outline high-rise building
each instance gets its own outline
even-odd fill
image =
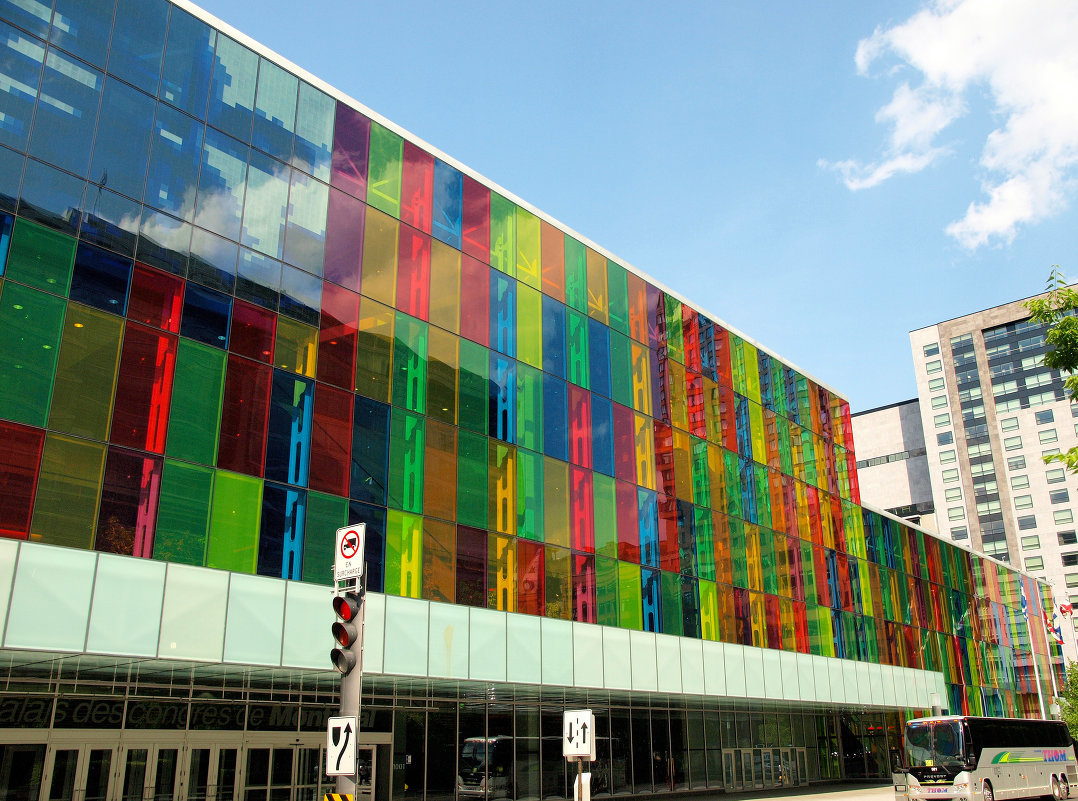
[[[325,791],[326,718],[336,710],[339,678],[329,664],[334,530],[365,522],[366,626],[359,762],[360,797],[406,799],[569,797],[569,772],[560,752],[562,710],[589,707],[596,713],[595,795],[725,788],[887,775],[903,718],[934,706],[981,714],[1042,714],[1059,668],[1058,654],[1022,615],[1025,596],[1035,624],[1045,597],[1028,575],[860,505],[847,400],[632,266],[188,3],[159,0],[0,0],[0,669],[0,797],[312,799]]]

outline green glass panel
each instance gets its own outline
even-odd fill
[[[394,372],[392,387],[393,404],[421,414],[426,412],[428,324],[401,312],[396,315],[393,360]]]
[[[757,520],[761,525],[772,526],[768,472],[765,466],[757,464],[753,466],[755,470],[755,481]]]
[[[76,239],[20,218],[16,221],[10,245],[6,274],[9,279],[56,294],[66,296],[69,290],[76,247]]]
[[[205,561],[206,545],[209,533],[209,518],[214,479],[214,471],[210,468],[166,459],[164,464],[154,545],[154,559],[202,566]]]
[[[746,395],[757,404],[761,403],[761,396],[759,376],[759,356],[757,348],[749,342],[743,342],[743,367],[745,374]]]
[[[520,447],[539,452],[542,448],[543,424],[542,374],[536,369],[518,363],[516,374],[517,401],[516,442]]]
[[[812,600],[818,598],[813,555],[812,545],[807,541],[802,540],[800,543],[801,553],[801,561],[803,581],[806,599]]]
[[[817,486],[817,476],[813,435],[809,429],[805,428],[801,432],[801,439],[805,478],[805,482],[813,486]]]
[[[496,193],[492,192],[490,204],[490,266],[510,276],[515,275],[516,262],[515,223],[515,204]]]
[[[726,494],[727,504],[726,513],[732,517],[743,518],[742,506],[742,498],[740,482],[740,467],[737,455],[724,449],[723,452],[725,464]]]
[[[316,492],[309,492],[307,498],[306,517],[304,527],[302,574],[302,581],[329,585],[333,584],[335,533],[337,529],[348,524],[348,499]]]
[[[564,236],[564,254],[565,268],[566,304],[571,308],[583,313],[587,312],[588,306],[586,249],[584,245],[571,237]]]
[[[668,357],[680,363],[684,364],[684,349],[682,319],[682,305],[680,301],[668,294],[664,294],[666,325],[666,341]]]
[[[0,417],[44,428],[47,418],[66,305],[63,299],[6,281],[0,299]]]
[[[710,581],[701,580],[699,584],[701,631],[701,635],[703,639],[714,641],[720,640],[721,634],[718,617],[717,590],[716,584]]]
[[[96,440],[107,440],[124,323],[122,318],[72,303],[66,315],[56,373],[54,398],[49,415],[49,428]]]
[[[210,535],[207,550],[206,566],[246,573],[256,573],[263,484],[260,479],[226,471],[218,471],[215,478],[211,515]]]
[[[761,565],[763,577],[763,590],[770,594],[778,594],[778,578],[776,570],[774,547],[774,536],[772,531],[762,526],[758,529],[759,534]]]
[[[517,454],[517,536],[541,542],[544,518],[543,499],[543,456],[539,453],[519,447]]]
[[[682,636],[682,614],[680,594],[680,576],[676,573],[660,571],[660,582],[662,602],[662,631],[666,634],[678,636]]]
[[[773,405],[773,410],[780,415],[786,416],[788,413],[786,406],[786,393],[784,388],[783,373],[783,364],[773,357],[769,357],[771,360],[772,391]]]
[[[711,507],[710,480],[708,461],[708,450],[707,441],[691,436],[691,459],[693,498],[695,504],[704,507]]]
[[[220,349],[181,338],[178,345],[175,375],[175,387],[169,419],[166,455],[172,458],[212,465],[216,463],[227,354]]]
[[[486,434],[488,419],[488,386],[489,358],[487,349],[462,338],[460,346],[459,403],[459,423],[461,427]]]
[[[399,219],[400,215],[403,138],[376,122],[372,122],[370,135],[367,204]]]
[[[804,376],[796,375],[797,399],[800,419],[802,427],[810,430],[812,422],[811,406],[809,396],[807,380]]]
[[[627,335],[629,331],[629,310],[627,274],[624,268],[608,259],[607,264],[607,278],[609,313],[609,325],[611,329]]]
[[[42,458],[30,534],[32,539],[50,544],[81,548],[93,548],[95,525],[104,467],[105,445],[49,433],[46,437]]]
[[[598,625],[619,626],[618,614],[619,610],[618,585],[618,563],[616,559],[597,556],[595,560],[596,570],[596,597],[597,621]]]
[[[567,309],[567,336],[568,358],[567,371],[569,381],[585,389],[589,388],[589,352],[588,319],[584,314]]]
[[[716,577],[715,572],[715,565],[713,519],[710,510],[699,506],[694,506],[694,524],[696,544],[696,553],[699,578],[714,581]],[[704,582],[699,583],[702,591]]]
[[[515,212],[516,242],[516,276],[520,282],[536,289],[541,287],[542,274],[540,257],[541,249],[541,227],[539,218],[524,209],[516,207]]]
[[[393,510],[389,510],[387,517],[385,572],[385,580],[384,591],[388,594],[419,599],[422,585],[422,517]]]
[[[733,582],[735,586],[743,588],[749,587],[749,571],[748,567],[746,534],[744,522],[737,518],[730,516],[729,521],[730,552]]]
[[[735,392],[743,396],[747,395],[746,385],[745,364],[745,343],[741,338],[734,334],[730,334],[732,380],[733,388]]]
[[[594,521],[595,554],[617,559],[616,485],[614,478],[595,472],[593,476],[593,499]]]
[[[522,284],[517,286],[517,311],[516,322],[517,326],[516,355],[519,360],[537,368],[542,368],[543,353],[542,330],[542,294],[537,290]]]
[[[784,419],[780,418],[776,420],[776,427],[778,438],[779,453],[782,472],[787,475],[793,475],[793,464],[790,438],[789,423]]]
[[[641,631],[643,626],[642,613],[642,594],[640,566],[626,562],[618,562],[619,627],[623,628]]]
[[[459,523],[485,529],[487,525],[487,437],[461,430],[458,435],[457,464],[457,518]]]
[[[389,492],[389,507],[422,515],[423,507],[425,438],[424,418],[394,407],[392,415],[391,434]]]
[[[633,404],[633,383],[631,353],[631,347],[629,338],[619,333],[612,331],[610,337],[610,366],[613,400],[621,405],[632,408]]]

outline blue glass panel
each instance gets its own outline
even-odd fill
[[[207,116],[209,124],[244,142],[250,142],[252,126],[255,92],[258,70],[258,57],[254,52],[223,35],[218,33]]]
[[[265,462],[265,479],[301,486],[307,486],[310,453],[314,390],[314,382],[289,372],[274,370]]]
[[[159,104],[152,139],[144,202],[189,222],[193,219],[195,198],[190,189],[197,184],[200,156],[203,146],[204,126],[194,119],[163,104]]]
[[[662,608],[662,601],[660,587],[660,575],[658,570],[642,568],[641,573],[643,624],[643,630],[653,632],[661,632]]]
[[[567,395],[567,388],[565,382],[549,374],[543,374],[543,423],[544,427],[543,450],[546,455],[566,461],[568,460]]]
[[[490,290],[490,347],[508,356],[515,356],[516,323],[515,319],[516,307],[515,290],[516,282],[513,278],[492,270]]]
[[[847,560],[850,589],[854,605],[854,610],[858,615],[863,614],[863,608],[860,584],[860,577],[858,564],[858,560],[851,555]]]
[[[742,501],[742,510],[744,518],[747,522],[758,522],[756,502],[756,473],[753,461],[746,457],[739,457],[739,467]]]
[[[28,2],[24,0],[0,0],[0,16],[10,21],[42,38],[47,35],[52,14],[52,4],[51,0]]]
[[[698,324],[702,373],[713,381],[718,381],[714,336],[714,323],[702,315],[698,315]]]
[[[188,283],[185,288],[184,301],[180,333],[184,336],[220,348],[226,348],[231,310],[231,298],[218,292],[205,288],[194,283]]]
[[[638,487],[637,491],[638,501],[638,517],[641,564],[655,567],[659,567],[658,512],[657,492]]]
[[[694,510],[691,502],[678,499],[675,503],[676,511],[676,522],[678,537],[678,542],[680,571],[683,575],[698,576]]]
[[[73,234],[76,233],[81,215],[80,208],[85,182],[34,159],[28,159],[23,180],[18,215]]]
[[[104,189],[98,184],[91,182],[86,185],[82,208],[87,210],[82,219],[80,238],[127,256],[134,256],[142,207],[140,203]]]
[[[284,256],[284,260],[318,276],[323,275],[327,212],[329,193],[328,186],[299,171],[294,169],[289,194]]]
[[[216,32],[208,25],[174,5],[168,27],[161,82],[157,97],[200,119],[205,119],[216,38]]]
[[[544,295],[542,301],[543,369],[564,379],[566,367],[565,306],[554,298]]]
[[[288,166],[253,149],[250,153],[250,165],[247,177],[247,188],[241,241],[245,245],[277,259],[283,256],[285,226],[288,203],[289,184],[291,171]]]
[[[835,656],[839,658],[847,658],[845,645],[844,624],[842,613],[837,610],[832,610],[831,615],[832,619],[833,637]]]
[[[234,242],[196,228],[192,237],[188,274],[188,278],[209,287],[231,294],[235,286],[238,254],[239,247]]]
[[[136,199],[143,197],[153,127],[152,121],[156,104],[151,97],[113,78],[106,78],[89,177],[104,187]]]
[[[89,166],[92,142],[103,83],[103,73],[86,66],[56,49],[50,49],[46,57],[41,86],[41,98],[37,108],[29,149],[29,154],[84,177]]]
[[[758,368],[758,375],[762,406],[774,412],[773,381],[771,367],[771,357],[763,351],[758,351],[758,356],[757,360]]]
[[[243,212],[249,148],[236,140],[211,128],[206,131],[198,189],[198,198],[194,221],[198,225],[234,240],[239,240]]]
[[[331,97],[309,85],[301,82],[299,88],[299,96],[292,165],[323,181],[329,182],[331,166],[336,102]]]
[[[162,0],[118,0],[107,71],[147,92],[156,95],[160,71],[170,5]]]
[[[252,145],[285,162],[292,160],[293,138],[299,82],[297,78],[266,59],[260,59],[252,137]]]
[[[737,436],[738,453],[752,458],[751,430],[749,412],[749,400],[739,395],[735,395],[735,427]]]
[[[318,277],[286,265],[282,265],[280,287],[281,291],[279,306],[281,313],[310,325],[318,325],[322,283]]]
[[[598,395],[592,395],[591,402],[592,448],[592,469],[609,476],[614,476],[614,454],[612,412],[612,405],[611,401]]]
[[[25,157],[21,154],[0,146],[0,209],[14,212],[17,206],[20,185],[25,161]]]
[[[136,257],[138,261],[154,266],[180,276],[186,275],[188,258],[192,229],[190,225],[163,213],[144,207],[140,227],[140,233],[136,250]]]
[[[9,251],[14,218],[11,214],[0,214],[0,277],[3,276]]]
[[[796,373],[790,368],[784,368],[784,380],[786,392],[786,412],[789,419],[797,424],[801,425],[799,406],[797,402],[796,381]]]
[[[435,159],[433,185],[433,209],[432,232],[434,237],[460,250],[462,239],[462,200],[463,176],[459,171],[440,160]]]
[[[257,574],[299,581],[302,575],[302,556],[306,510],[306,491],[282,486],[267,482],[264,487],[258,547]]]
[[[506,442],[514,443],[515,429],[516,361],[491,351],[490,359],[489,401],[488,405],[489,421],[488,431],[494,437]]]
[[[49,35],[50,41],[79,58],[97,67],[104,67],[116,0],[57,0],[52,26]]]
[[[389,405],[356,395],[354,408],[350,494],[351,499],[384,505],[386,501],[388,481],[388,466],[390,411]]]
[[[25,152],[27,146],[36,98],[45,56],[45,47],[41,42],[22,33],[0,20],[0,74],[5,76],[5,84],[0,91],[0,143]]]
[[[684,636],[701,639],[700,620],[700,607],[698,583],[696,578],[682,576],[680,580],[680,592],[682,608],[682,627]]]
[[[80,243],[77,248],[69,296],[73,300],[114,314],[125,315],[128,291],[133,263],[130,259],[121,257],[85,243]]]
[[[590,389],[607,397],[611,396],[610,353],[610,329],[597,320],[588,318],[589,342]]]
[[[827,574],[826,579],[830,594],[831,606],[836,609],[841,608],[841,603],[839,591],[838,573],[836,552],[828,548],[824,549],[826,572]]]
[[[235,292],[236,297],[252,302],[275,311],[279,307],[282,267],[281,263],[264,255],[241,247],[240,252]]]
[[[365,522],[364,571],[367,591],[382,592],[384,588],[386,509],[372,506],[367,504],[353,501],[349,505],[348,525],[353,525]]]

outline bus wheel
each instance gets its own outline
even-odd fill
[[[994,801],[995,798],[992,786],[989,782],[985,781],[983,785],[983,801]]]
[[[1060,801],[1064,796],[1063,789],[1059,780],[1057,777],[1053,777],[1051,781],[1052,798]]]

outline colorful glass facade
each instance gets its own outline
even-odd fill
[[[859,505],[849,402],[680,298],[385,122],[241,43],[184,8],[162,1],[0,3],[5,88],[0,112],[0,535],[309,582],[330,583],[334,529],[365,521],[369,588],[389,594],[759,647],[941,671],[949,684],[949,708],[975,714],[1033,714],[1039,709],[1020,585],[1039,615],[1041,590],[1020,574]],[[1048,695],[1048,643],[1034,634],[1042,684]]]

